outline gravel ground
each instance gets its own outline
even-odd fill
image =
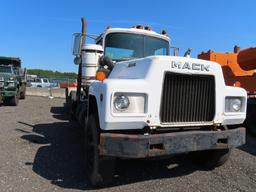
[[[18,107],[0,106],[0,192],[10,191],[25,192],[35,191],[40,192],[61,191],[97,191],[90,188],[87,184],[84,174],[82,139],[82,133],[76,123],[69,123],[64,112],[63,104],[65,100],[59,99],[52,99],[37,97],[27,97],[26,100],[21,100]],[[119,161],[117,167],[117,173],[114,186],[98,190],[99,191],[148,191],[146,192],[155,191],[201,191],[205,192],[210,191],[228,191],[232,192],[241,191],[256,191],[256,138],[249,136],[247,138],[247,144],[237,149],[233,150],[230,160],[224,165],[211,171],[202,170],[190,161],[186,155],[175,156],[169,160],[155,160],[147,161],[139,160]]]

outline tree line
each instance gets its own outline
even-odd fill
[[[77,74],[73,72],[62,72],[49,70],[35,69],[28,69],[27,72],[30,75],[36,75],[41,77],[54,78],[64,78],[75,79],[77,78]]]

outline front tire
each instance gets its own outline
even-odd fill
[[[255,119],[256,111],[256,106],[255,104],[251,104],[247,106],[247,114],[246,118],[245,123],[244,123],[247,130],[250,134],[256,136],[256,117]]]
[[[13,106],[18,106],[19,100],[18,94],[16,94],[16,95],[12,97],[9,101],[10,105]]]
[[[192,152],[190,155],[194,161],[195,162],[204,168],[209,169],[211,170],[224,164],[225,163],[226,163],[230,156],[231,150],[232,149],[217,149],[215,150],[209,150]]]
[[[89,181],[92,186],[96,187],[100,187],[111,183],[113,179],[114,175],[115,167],[115,159],[108,157],[101,156],[99,153],[99,139],[100,131],[99,127],[98,120],[94,115],[90,115],[88,119],[88,123],[85,123],[85,157],[86,173]]]

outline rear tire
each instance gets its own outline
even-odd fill
[[[211,170],[224,164],[225,163],[226,163],[230,156],[231,150],[232,149],[218,149],[214,150],[210,150],[200,151],[193,152],[190,154],[194,162],[195,162],[204,168],[209,169]]]
[[[23,99],[24,100],[26,96],[25,92],[26,91],[20,93],[20,99]]]
[[[111,183],[113,179],[114,175],[115,167],[115,159],[108,157],[101,156],[99,153],[99,139],[100,131],[98,123],[98,119],[94,115],[90,115],[88,120],[88,124],[87,127],[85,122],[85,154],[85,159],[86,171],[87,177],[91,185],[95,187],[101,187]]]
[[[21,100],[22,98],[24,100],[26,96],[26,84],[22,83],[21,87],[20,88],[20,96],[19,94]]]
[[[76,116],[75,113],[77,105],[77,102],[72,100],[70,96],[70,101],[68,105],[68,113],[69,121],[71,122],[76,120]]]

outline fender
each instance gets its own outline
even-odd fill
[[[106,89],[105,84],[104,84],[100,81],[96,81],[92,83],[89,89],[89,94],[88,109],[87,118],[90,113],[96,113],[98,117],[99,123],[100,128],[102,128],[104,123],[104,114],[103,116],[106,106],[105,108],[104,102],[106,99]],[[93,109],[92,107],[93,105]]]

